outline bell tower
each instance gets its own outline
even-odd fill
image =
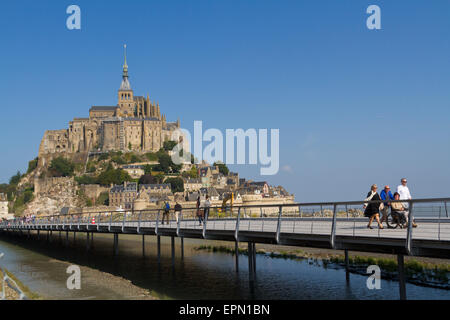
[[[135,105],[133,93],[130,83],[128,79],[128,72],[126,44],[124,46],[124,58],[123,73],[122,77],[123,77],[121,85],[118,92],[118,105],[120,109],[121,116],[126,117],[133,117],[134,115]]]

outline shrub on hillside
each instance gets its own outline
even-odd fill
[[[66,159],[62,157],[58,157],[54,159],[51,162],[49,169],[49,173],[54,177],[68,177],[73,175],[75,166],[74,165],[71,161]]]

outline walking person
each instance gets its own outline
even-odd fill
[[[176,221],[178,225],[180,215],[181,217],[182,207],[177,201],[176,204],[174,208]]]
[[[369,203],[364,205],[365,211],[364,210],[364,215],[369,218],[369,223],[366,228],[372,229],[371,224],[374,219],[377,221],[379,229],[384,229],[381,223],[380,222],[379,215],[380,207],[380,203],[377,202],[373,203]],[[377,185],[375,184],[371,186],[371,190],[368,194],[366,199],[363,201],[371,201],[382,200],[377,192]]]
[[[380,194],[380,198],[383,200],[394,200],[394,197],[388,185],[386,185]],[[387,221],[388,213],[389,213],[390,203],[386,201],[386,202],[383,203],[384,206],[382,210],[381,209],[382,216],[381,220],[380,221],[382,225],[383,221]]]
[[[401,186],[400,184],[397,188],[397,194],[398,192],[400,196],[400,200],[410,200],[412,199],[410,191],[407,185],[407,180],[406,178],[402,178],[401,181]],[[409,210],[409,203],[407,202],[402,203],[402,204],[406,211],[406,218],[408,222]],[[413,219],[413,224],[412,222],[413,227],[417,227],[417,225]]]
[[[170,206],[168,201],[165,201],[163,205],[163,210],[162,225],[164,225],[164,220],[166,217],[167,224],[169,224],[169,220]]]
[[[203,217],[200,206],[201,202],[200,201],[200,196],[198,196],[196,204],[196,209],[197,209],[196,213],[199,220],[199,224],[200,226],[202,225]]]
[[[209,197],[210,196],[206,195],[206,199],[204,203],[204,221],[207,221],[210,209],[211,203],[209,199]]]

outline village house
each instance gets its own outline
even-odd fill
[[[145,174],[144,166],[140,165],[123,165],[122,168],[125,171],[134,179],[140,178],[141,176]]]
[[[184,188],[186,192],[193,192],[197,191],[201,189],[203,185],[202,184],[202,179],[200,178],[185,178],[184,180],[183,178],[184,184]]]
[[[126,209],[133,209],[133,204],[137,196],[138,191],[137,187],[137,183],[133,182],[124,182],[124,185],[118,185],[112,186],[109,192],[109,205],[112,207],[120,207]]]

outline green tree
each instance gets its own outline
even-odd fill
[[[156,153],[148,152],[150,153],[146,153],[145,156],[149,161],[158,161],[158,157]]]
[[[178,192],[184,192],[184,183],[183,179],[178,177],[173,177],[175,178],[169,178],[164,181],[164,182],[169,184],[171,185],[171,189],[173,193]]]
[[[123,184],[124,181],[131,181],[132,179],[127,172],[119,168],[118,169],[114,169],[110,163],[106,169],[106,170],[102,171],[99,176],[97,180],[99,184],[106,186],[108,186],[112,183],[113,184]]]
[[[218,166],[219,170],[219,172],[223,174],[224,176],[228,176],[229,172],[229,169],[228,168],[224,163],[220,162],[216,162],[215,161],[214,166]]]
[[[31,172],[36,169],[36,168],[38,164],[38,159],[36,156],[36,158],[30,161],[29,160],[27,174]]]
[[[92,184],[96,184],[98,183],[98,179],[95,177],[86,175],[82,175],[84,176],[75,177],[75,180],[78,184],[83,185]]]
[[[49,169],[50,174],[55,177],[65,177],[72,176],[74,172],[74,165],[71,161],[66,159],[62,157],[58,157],[54,159],[51,162]]]
[[[165,141],[163,145],[163,149],[166,151],[172,151],[173,149],[177,144],[177,142],[173,141]]]
[[[109,204],[109,192],[102,192],[96,200],[96,204],[99,205],[104,205],[108,206]]]
[[[153,184],[157,183],[157,181],[156,177],[152,176],[151,174],[147,174],[140,177],[138,183],[141,184]]]
[[[153,166],[151,165],[145,165],[143,166],[145,174],[147,175],[151,175],[151,174],[153,170]]]
[[[165,177],[163,173],[159,173],[154,176],[157,184],[161,184],[163,181]]]
[[[11,185],[17,185],[20,181],[22,177],[22,175],[19,170],[15,175],[10,178],[9,183]]]

